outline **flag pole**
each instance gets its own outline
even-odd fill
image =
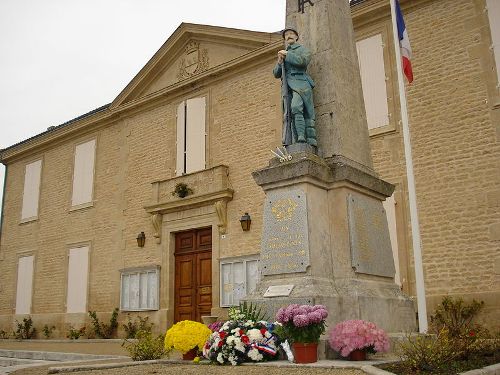
[[[402,60],[396,15],[396,0],[390,0],[392,23],[398,75],[399,93],[404,146],[409,197],[410,213],[414,259],[417,301],[419,332],[423,333],[428,330],[427,311],[426,304],[424,280],[422,260],[421,240],[416,197],[415,181],[414,176],[409,127],[407,103],[402,65]]]

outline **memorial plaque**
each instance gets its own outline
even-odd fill
[[[348,210],[349,232],[351,251],[351,258],[352,266],[356,272],[361,273],[389,277],[393,278],[395,274],[395,269],[386,214],[381,202],[367,197],[354,195],[348,195]]]
[[[290,294],[293,289],[294,285],[278,285],[276,286],[269,286],[263,296],[266,297],[289,296]]]
[[[305,272],[310,263],[309,257],[308,224],[306,198],[305,193],[300,190],[280,190],[267,192],[264,210],[264,220],[263,233],[261,247],[261,270],[263,275],[272,275],[288,273]]]

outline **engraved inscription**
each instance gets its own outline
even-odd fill
[[[386,215],[381,202],[374,199],[362,196],[348,195],[348,204],[349,233],[351,248],[351,260],[353,269],[359,273],[369,274],[390,277],[394,277],[395,270]]]
[[[263,275],[268,275],[299,272],[305,272],[310,263],[309,258],[307,214],[305,192],[298,190],[293,191],[275,191],[267,193],[266,203],[264,209],[264,227],[261,248],[261,267]]]

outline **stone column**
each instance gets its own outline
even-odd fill
[[[389,332],[401,332],[415,329],[416,323],[413,302],[403,295],[394,281],[395,271],[386,216],[382,202],[393,193],[394,186],[378,178],[373,169],[363,97],[349,5],[347,0],[315,0],[307,1],[287,0],[287,27],[294,27],[300,34],[299,42],[311,50],[312,56],[308,71],[317,84],[314,90],[319,157],[309,147],[286,147],[292,156],[290,160],[271,160],[268,167],[253,172],[254,180],[266,193],[260,263],[262,278],[253,294],[245,299],[263,307],[271,319],[279,307],[290,303],[326,305],[330,313],[328,321],[329,326],[348,319],[362,319],[372,321]],[[304,2],[304,12],[298,7]]]
[[[298,42],[308,48],[312,54],[311,62],[308,67],[308,72],[317,84],[313,91],[316,115],[316,125],[318,136],[318,151],[320,156],[328,157],[339,155],[352,160],[369,168],[373,168],[364,103],[352,22],[348,0],[313,0],[304,3],[304,13],[300,12],[297,0],[287,0],[286,13],[286,26],[295,28],[300,34]]]

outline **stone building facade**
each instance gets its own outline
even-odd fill
[[[1,151],[1,162],[7,166],[0,245],[0,329],[11,331],[15,321],[30,313],[36,326],[55,325],[59,336],[64,336],[70,326],[79,327],[88,322],[88,309],[107,317],[115,307],[121,307],[120,321],[135,315],[147,316],[162,331],[176,320],[211,315],[221,316],[256,284],[264,195],[250,173],[265,166],[281,139],[280,82],[271,75],[282,41],[279,33],[263,33],[183,23],[112,103]],[[425,0],[401,2],[413,49],[414,82],[407,87],[428,311],[446,294],[485,300],[483,318],[491,327],[500,325],[500,103],[498,65],[500,58],[499,36],[490,22],[496,9],[489,0]],[[397,187],[386,207],[396,260],[397,281],[408,295],[415,295],[415,289],[407,185],[390,14],[386,0],[364,0],[351,7],[360,60],[374,166],[379,176]],[[243,231],[239,221],[246,212],[252,217],[250,231]],[[183,183],[193,192],[184,198],[172,193]],[[144,231],[145,245],[139,248],[137,238]]]

